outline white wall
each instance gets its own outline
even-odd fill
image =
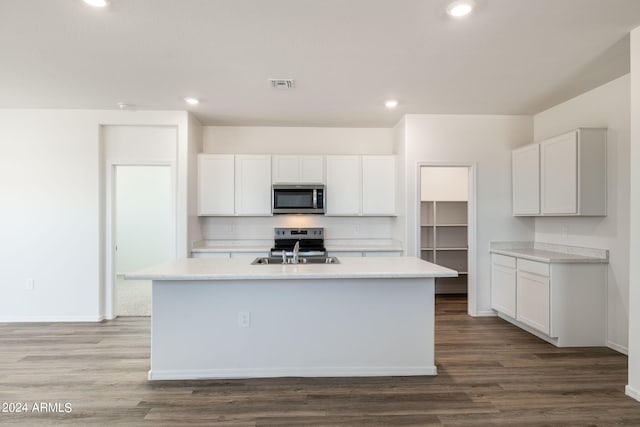
[[[202,233],[200,227],[200,221],[198,215],[197,200],[198,188],[197,179],[197,155],[203,151],[203,130],[202,126],[194,116],[189,113],[188,120],[188,139],[187,162],[187,181],[188,203],[187,213],[188,219],[187,251],[191,249],[194,243],[202,239]]]
[[[469,171],[467,167],[424,166],[422,166],[420,172],[420,200],[425,201],[468,201],[469,197]]]
[[[393,153],[398,156],[396,176],[397,182],[396,201],[398,208],[398,216],[395,221],[392,235],[394,239],[400,241],[406,254],[406,244],[405,240],[406,226],[407,219],[405,210],[407,195],[406,178],[407,180],[406,163],[406,122],[404,116],[396,125],[393,129],[392,141],[393,143]]]
[[[107,124],[160,125],[177,126],[179,130],[179,145],[185,145],[187,112],[104,111],[96,110],[0,110],[0,193],[3,197],[0,226],[0,257],[3,261],[0,271],[0,321],[100,320],[104,315],[105,268],[104,263],[104,185],[100,136],[100,125]],[[178,214],[179,232],[178,253],[186,253],[186,206],[178,201]],[[35,279],[34,290],[25,290],[25,282],[31,278]],[[187,169],[178,171],[178,183],[186,180]]]
[[[203,145],[205,153],[228,154],[390,154],[394,153],[393,130],[386,128],[327,128],[305,127],[243,127],[203,126]],[[202,217],[200,221],[203,239],[208,240],[262,240],[273,241],[273,227],[324,227],[326,240],[343,239],[367,239],[386,240],[398,238],[394,225],[398,219],[394,217],[338,217],[277,215],[272,217],[253,218],[233,217]]]
[[[630,259],[636,261],[630,264],[629,308],[629,377],[626,393],[640,401],[640,263],[636,262],[640,259],[640,120],[637,120],[640,116],[640,26],[631,32],[631,117],[635,117],[631,124],[631,143],[630,156],[631,170],[630,177],[631,185],[630,192],[631,196],[630,205]]]
[[[477,194],[476,229],[477,256],[476,261],[476,307],[470,307],[470,312],[485,315],[494,314],[490,309],[490,268],[489,243],[495,240],[533,240],[533,224],[530,220],[513,217],[511,209],[511,149],[532,142],[532,119],[528,116],[432,115],[406,115],[405,120],[405,136],[406,212],[407,219],[405,237],[408,255],[417,255],[416,239],[418,226],[417,212],[419,200],[418,187],[419,175],[418,162],[443,163],[476,163],[476,190]]]
[[[329,128],[307,127],[264,127],[204,126],[203,130],[204,152],[208,153],[229,154],[340,154],[392,154],[392,128]]]
[[[543,218],[535,218],[535,237],[537,241],[578,246],[610,249],[610,262],[608,272],[608,342],[610,347],[622,352],[627,353],[628,335],[629,219],[629,192],[630,96],[630,76],[626,75],[538,114],[534,118],[534,140],[539,141],[579,127],[608,127],[607,140],[607,216],[574,218],[567,217]]]

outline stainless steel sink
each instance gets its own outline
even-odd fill
[[[300,256],[298,264],[341,264],[337,257],[331,256],[316,256],[304,257]],[[281,257],[258,257],[250,264],[252,265],[283,264],[283,261]],[[287,259],[288,265],[292,259]]]

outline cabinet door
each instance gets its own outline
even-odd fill
[[[234,155],[222,155],[200,154],[198,157],[198,215],[234,215]]]
[[[509,267],[492,262],[491,277],[491,308],[514,318],[516,317],[516,272],[515,268]]]
[[[290,155],[274,155],[272,158],[272,164],[273,170],[272,179],[273,183],[295,183],[299,181],[299,157]]]
[[[326,161],[326,215],[345,216],[359,215],[361,207],[361,165],[359,156],[327,156]]]
[[[576,214],[578,205],[577,194],[577,132],[573,131],[566,134],[541,142],[541,156],[542,214]]]
[[[235,165],[235,188],[236,210],[236,215],[271,215],[271,157],[268,155],[237,155]]]
[[[516,319],[521,322],[548,335],[550,332],[550,296],[549,287],[550,283],[548,277],[542,276],[521,271],[517,271],[517,284],[516,297],[517,295]]]
[[[324,183],[324,156],[299,156],[299,181],[303,183]]]
[[[534,144],[512,151],[512,167],[513,215],[538,215],[540,212],[540,148],[539,144]]]
[[[396,215],[395,172],[395,165],[396,161],[395,156],[362,156],[362,215]]]

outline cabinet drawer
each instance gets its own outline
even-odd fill
[[[514,257],[497,254],[492,254],[491,260],[492,259],[493,264],[516,269],[516,258]]]
[[[517,259],[517,270],[522,271],[547,277],[549,276],[549,264],[547,263],[540,262],[523,259]]]

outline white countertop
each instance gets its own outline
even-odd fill
[[[490,252],[503,255],[517,257],[541,262],[552,263],[608,263],[608,251],[601,249],[576,247],[540,242],[493,242],[491,248]]]
[[[140,280],[166,280],[170,281],[201,280],[240,280],[305,279],[397,278],[412,278],[457,277],[456,271],[427,262],[414,257],[345,257],[339,259],[341,264],[289,264],[251,265],[252,260],[244,258],[219,259],[213,258],[192,258],[180,259],[125,275],[125,279]]]

